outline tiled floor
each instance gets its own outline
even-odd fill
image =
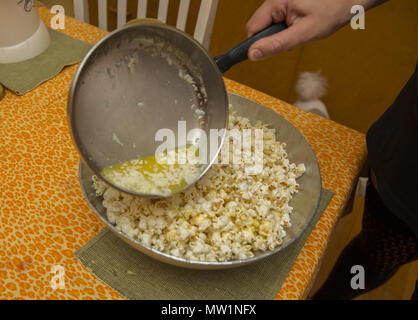
[[[354,207],[352,212],[344,217],[339,221],[333,234],[331,237],[327,252],[323,259],[322,265],[314,285],[309,296],[312,296],[320,287],[327,277],[344,246],[355,236],[359,233],[361,226],[362,211],[364,204],[364,197],[356,197],[354,203]],[[400,267],[398,272],[385,284],[378,288],[355,299],[357,300],[393,300],[409,300],[412,295],[418,274],[418,261]]]

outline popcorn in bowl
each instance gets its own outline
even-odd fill
[[[231,112],[229,120],[229,130],[261,129],[263,134],[263,170],[258,174],[250,175],[245,170],[253,163],[244,156],[241,164],[213,164],[205,176],[185,191],[174,195],[168,198],[154,199],[133,197],[111,188],[93,175],[93,184],[97,196],[103,198],[103,205],[106,209],[108,219],[117,229],[146,246],[177,257],[195,261],[217,262],[246,259],[254,256],[255,252],[272,250],[281,245],[286,234],[285,228],[291,225],[290,215],[293,209],[289,204],[292,197],[298,190],[299,186],[296,179],[305,173],[305,165],[290,163],[285,150],[286,145],[276,140],[275,129],[271,129],[259,122],[252,126],[249,119],[240,116],[235,112]],[[230,160],[233,152],[230,147]]]

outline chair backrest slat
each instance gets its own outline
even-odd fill
[[[99,27],[102,29],[107,30],[108,26],[107,21],[107,0],[99,0],[98,3],[98,13]]]
[[[74,0],[74,15],[76,19],[89,23],[89,13],[88,2],[83,0]]]
[[[145,18],[147,13],[147,0],[138,0],[137,18]]]
[[[166,23],[167,19],[168,10],[169,4],[169,0],[160,0],[159,3],[158,14],[157,19],[165,23]]]
[[[207,49],[209,46],[219,0],[201,0],[201,2],[194,33],[194,38],[200,42]],[[181,30],[185,31],[189,14],[191,0],[180,0],[179,11],[178,9],[176,27]],[[87,0],[73,0],[75,18],[82,21],[89,23],[89,8]],[[108,0],[98,0],[98,26],[104,30],[108,29]],[[126,24],[127,16],[127,0],[117,0],[117,28],[119,28]],[[161,21],[165,23],[167,22],[168,11],[169,7],[169,0],[159,0],[158,14],[157,18]],[[138,0],[137,14],[137,18],[147,18],[147,10],[148,0]]]
[[[218,0],[205,0],[201,2],[201,7],[200,7],[197,21],[195,30],[194,37],[197,40],[207,49],[208,49],[210,42],[218,4]]]
[[[187,21],[190,4],[190,0],[181,0],[179,8],[176,26],[179,29],[183,31],[185,30]]]
[[[126,24],[127,12],[127,0],[118,0],[117,3],[117,28],[121,28],[122,26]]]

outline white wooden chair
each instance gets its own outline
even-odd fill
[[[209,47],[214,22],[218,3],[218,0],[203,0],[200,7],[197,20],[194,34],[194,38],[200,42],[205,48]],[[88,0],[74,0],[74,13],[76,19],[89,23],[89,15]],[[184,31],[185,29],[191,0],[180,0],[180,4],[177,19],[176,27]],[[99,27],[106,30],[108,29],[107,16],[107,0],[98,0],[98,15]],[[117,28],[119,28],[126,23],[127,9],[127,0],[117,0]],[[158,16],[157,19],[165,23],[166,23],[169,4],[169,0],[159,0]],[[138,0],[137,18],[145,18],[147,10],[147,0]]]

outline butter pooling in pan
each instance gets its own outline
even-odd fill
[[[195,145],[188,145],[162,153],[146,157],[130,160],[105,167],[100,174],[109,182],[120,188],[129,192],[155,195],[156,196],[169,196],[173,193],[184,188],[195,180],[200,174],[199,155],[199,148]],[[178,160],[181,156],[185,156],[186,163],[181,164]]]

